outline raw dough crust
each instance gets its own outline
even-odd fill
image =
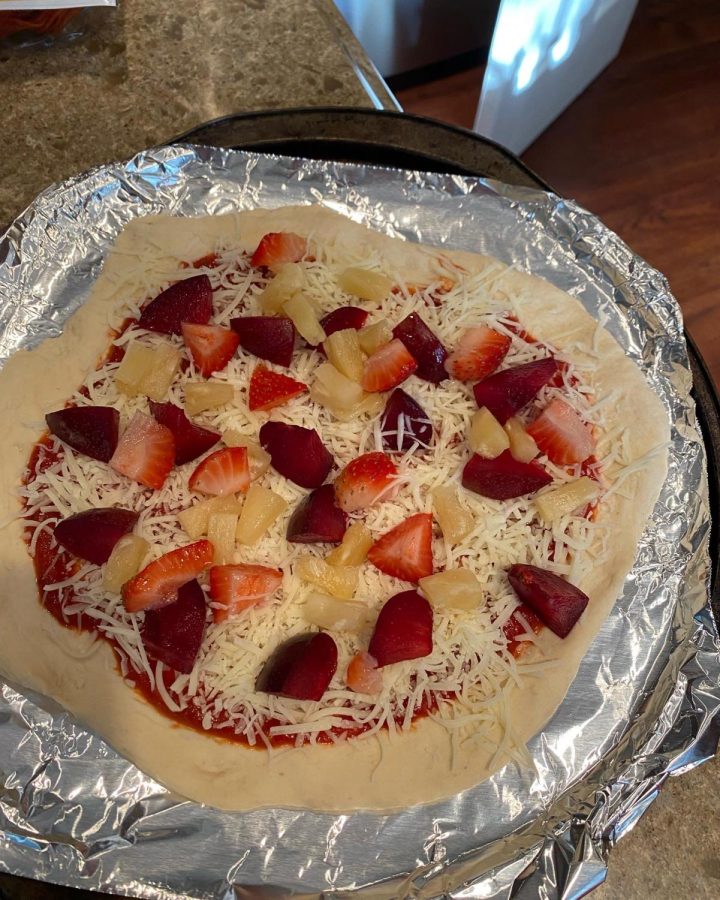
[[[22,534],[22,521],[16,520],[4,529],[0,543],[0,625],[6,638],[0,647],[0,671],[7,679],[55,699],[155,780],[194,800],[230,810],[282,805],[316,810],[397,809],[450,796],[487,778],[494,747],[470,740],[452,752],[447,730],[429,719],[420,720],[411,732],[393,736],[385,732],[371,739],[269,753],[211,737],[172,722],[121,680],[109,643],[62,627],[38,602],[34,573]],[[61,336],[13,356],[0,374],[0,419],[4,424],[3,454],[0,463],[0,520],[17,510],[16,491],[45,413],[63,404],[105,350],[115,305],[124,298],[162,287],[181,262],[213,252],[219,241],[252,250],[267,231],[291,230],[347,250],[356,259],[366,250],[379,250],[394,269],[407,273],[408,281],[419,282],[436,270],[439,257],[474,273],[484,270],[491,258],[415,245],[377,234],[320,206],[253,211],[224,216],[189,219],[154,216],[133,221],[121,234],[87,303],[68,321]],[[580,585],[593,598],[581,620],[564,642],[543,631],[544,650],[562,661],[551,677],[530,680],[526,688],[511,697],[518,734],[527,740],[541,728],[561,702],[588,647],[610,611],[636,556],[636,547],[667,472],[662,453],[625,484],[632,489],[630,500],[615,493],[601,508],[600,520],[610,522],[611,565],[604,565]],[[600,349],[601,361],[594,387],[599,400],[619,388],[619,398],[608,407],[608,429],[620,424],[628,427],[633,460],[670,439],[666,411],[637,368],[606,330],[596,335],[597,324],[576,299],[537,277],[512,271],[504,277],[517,293],[520,319],[533,335],[561,347],[571,342]],[[140,264],[136,249],[154,247],[152,272]]]

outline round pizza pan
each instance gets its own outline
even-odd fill
[[[552,191],[550,186],[507,149],[468,130],[423,117],[396,112],[353,108],[316,108],[271,110],[234,115],[210,121],[172,139],[168,143],[184,142],[312,159],[340,161],[496,179],[510,184]],[[712,528],[710,547],[712,565],[711,602],[716,621],[720,628],[720,535],[717,530],[720,519],[720,397],[705,363],[692,339],[686,334],[699,421],[707,450]]]

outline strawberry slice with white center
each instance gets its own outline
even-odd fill
[[[367,558],[378,569],[388,575],[413,582],[433,574],[432,541],[432,515],[421,513],[409,517],[378,539],[369,550]]]
[[[365,361],[361,384],[364,390],[368,392],[377,392],[389,390],[397,386],[407,379],[417,368],[417,362],[407,349],[401,340],[395,338],[378,350]]]
[[[251,265],[258,267],[266,267],[274,270],[282,264],[300,261],[307,254],[307,242],[303,237],[291,232],[276,232],[265,234],[260,241],[251,259]]]
[[[429,655],[433,649],[432,629],[433,625],[433,613],[430,604],[413,589],[392,596],[384,605],[379,614],[368,648],[369,654],[376,659],[380,668],[397,662],[419,658]]]
[[[210,584],[210,595],[215,604],[222,604],[211,609],[215,623],[225,621],[229,616],[237,614],[263,601],[278,589],[282,581],[283,571],[260,565],[237,564],[212,567],[209,574]]]
[[[343,469],[334,484],[337,505],[346,513],[350,513],[365,509],[384,499],[389,499],[395,491],[398,469],[389,456],[381,452],[372,452],[363,455],[352,461]]]
[[[258,365],[252,375],[249,386],[248,397],[248,406],[251,411],[266,411],[281,405],[308,390],[306,385],[283,374],[274,372],[263,365]]]
[[[512,339],[482,324],[470,328],[463,332],[455,349],[445,361],[445,368],[452,377],[461,381],[479,380],[488,377],[499,367],[509,350]]]
[[[156,490],[162,488],[168,474],[174,465],[175,455],[175,441],[171,431],[151,417],[140,412],[136,412],[121,437],[109,463],[112,469],[145,486]]]
[[[570,465],[583,462],[594,451],[595,443],[590,427],[583,421],[575,410],[562,400],[557,398],[552,400],[539,416],[525,429],[535,441],[541,452],[545,454],[551,462],[560,465]]]
[[[193,472],[189,480],[189,490],[216,496],[223,496],[234,493],[243,493],[247,492],[250,482],[249,466],[246,447],[229,447],[214,452],[200,463]]]
[[[382,673],[378,669],[377,660],[367,652],[361,651],[354,655],[347,666],[346,681],[349,688],[358,693],[373,695],[380,693],[383,687]]]
[[[179,588],[199,576],[213,561],[213,544],[207,540],[202,540],[170,551],[149,564],[123,586],[122,591],[123,602],[127,612],[137,612],[147,609],[157,609],[176,601]]]
[[[217,371],[223,370],[238,348],[240,341],[239,337],[234,331],[220,326],[183,322],[181,326],[183,339],[196,367],[204,377],[208,377]]]

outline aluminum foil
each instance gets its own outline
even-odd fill
[[[667,776],[687,770],[714,755],[720,719],[720,664],[718,640],[708,602],[708,506],[704,451],[690,395],[691,381],[679,310],[665,280],[588,212],[556,196],[484,180],[264,156],[180,145],[144,152],[126,163],[102,167],[44,192],[0,240],[0,359],[59,332],[68,316],[85,300],[115,237],[129,220],[152,213],[192,215],[298,203],[321,203],[389,234],[448,247],[493,254],[574,294],[616,337],[662,399],[673,427],[667,479],[621,598],[587,654],[563,704],[544,730],[529,743],[536,772],[508,767],[489,780],[449,800],[392,814],[325,814],[276,808],[235,815],[194,804],[164,790],[53,704],[3,685],[0,703],[0,866],[6,871],[64,884],[150,898],[312,897],[351,889],[367,897],[578,898],[604,879],[609,848],[638,821]]]

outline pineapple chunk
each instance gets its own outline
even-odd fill
[[[262,312],[268,315],[274,315],[280,312],[284,303],[301,291],[304,286],[304,272],[303,267],[296,263],[288,263],[281,266],[278,272],[259,296],[258,302]]]
[[[366,355],[371,356],[381,347],[390,342],[393,338],[392,328],[386,319],[382,319],[377,322],[361,329],[358,333],[358,338],[361,349]]]
[[[327,555],[326,562],[335,566],[357,566],[364,562],[368,552],[374,541],[373,536],[364,524],[356,522],[347,529],[340,545]]]
[[[246,495],[242,511],[237,526],[237,538],[240,543],[246,545],[255,544],[287,507],[288,502],[271,490],[259,485],[252,485]]]
[[[435,515],[445,538],[449,544],[457,544],[473,530],[475,523],[472,515],[460,505],[456,491],[453,487],[448,486],[444,487],[438,487],[432,490],[432,496]]]
[[[364,359],[359,343],[357,329],[343,329],[330,335],[323,344],[329,362],[346,377],[357,383],[361,381],[363,373]]]
[[[315,585],[334,597],[341,600],[351,600],[357,585],[359,571],[357,567],[342,567],[330,565],[323,560],[313,556],[300,556],[295,563],[295,574],[304,581]]]
[[[338,285],[344,291],[365,300],[378,302],[384,299],[391,291],[393,284],[391,280],[382,274],[358,267],[350,267],[342,272],[338,279]]]
[[[118,388],[123,393],[132,397],[142,394],[157,402],[165,400],[170,387],[181,363],[181,354],[179,350],[167,343],[158,344],[154,347],[149,347],[136,341],[130,341],[115,376]]]
[[[576,480],[554,488],[539,496],[534,499],[535,506],[540,516],[546,524],[551,525],[565,515],[597,499],[601,491],[598,482],[584,475]]]
[[[484,594],[480,583],[475,575],[467,569],[460,568],[448,570],[419,579],[419,584],[423,592],[432,605],[437,608],[448,608],[466,610],[476,609],[484,603]]]
[[[372,416],[381,412],[385,404],[385,397],[379,393],[367,393],[362,400],[352,411],[352,416],[355,417],[366,414]]]
[[[497,457],[510,446],[509,437],[498,421],[488,409],[483,407],[472,417],[468,441],[472,451],[483,457],[493,459]]]
[[[326,335],[311,304],[306,297],[300,294],[296,294],[283,304],[283,310],[292,320],[299,334],[311,345],[315,346],[325,341]]]
[[[363,603],[352,601],[343,601],[314,591],[308,597],[303,608],[303,615],[307,622],[322,628],[338,631],[358,632],[366,625],[368,618],[368,607]]]
[[[230,429],[222,433],[222,439],[226,446],[231,447],[246,447],[248,452],[248,460],[250,471],[250,478],[254,481],[267,471],[270,465],[271,459],[270,454],[266,451],[254,440],[234,430]]]
[[[232,513],[239,515],[242,509],[242,503],[237,500],[235,496],[231,495],[213,497],[207,500],[200,501],[189,508],[180,512],[177,516],[181,526],[191,539],[196,540],[207,534],[210,517],[221,513]]]
[[[534,439],[525,429],[520,419],[516,417],[512,417],[504,424],[504,429],[508,437],[510,450],[511,454],[517,461],[526,463],[531,461],[538,455],[539,449]]]
[[[207,533],[208,540],[213,544],[215,564],[222,565],[231,564],[234,557],[236,532],[238,525],[239,515],[235,512],[221,512],[211,514],[208,520]]]
[[[311,398],[316,402],[325,407],[338,418],[345,420],[351,418],[355,408],[361,403],[364,397],[364,393],[360,385],[348,378],[340,372],[330,363],[323,363],[315,370],[316,379],[309,391]]]
[[[192,415],[199,413],[205,410],[226,405],[234,400],[234,390],[231,385],[223,382],[209,381],[211,382],[194,382],[186,384],[184,389],[186,412]]]
[[[149,549],[149,543],[140,536],[133,534],[125,534],[115,545],[107,561],[103,575],[103,586],[107,591],[119,592],[124,584],[138,573]]]

